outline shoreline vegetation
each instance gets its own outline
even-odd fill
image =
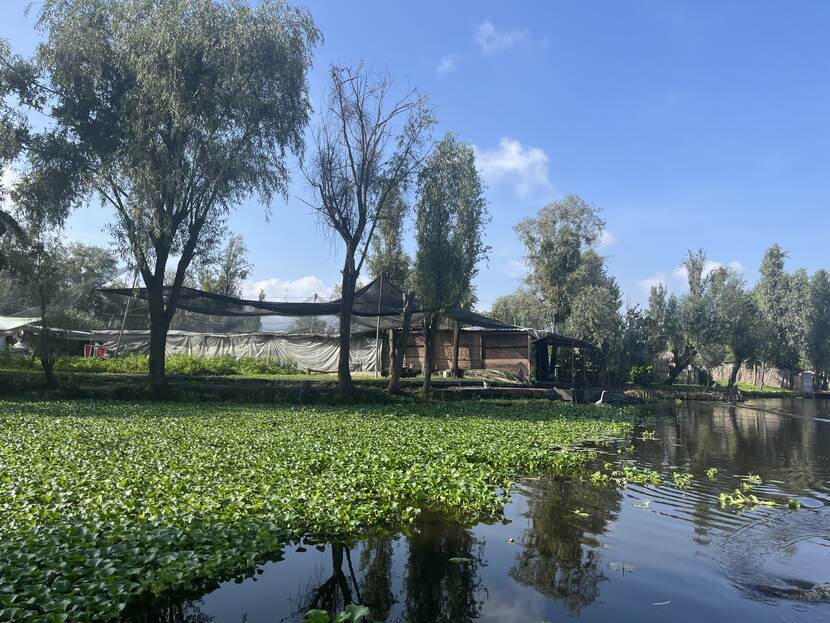
[[[632,432],[634,413],[623,409],[556,403],[484,401],[309,407],[89,401],[0,401],[0,498],[5,519],[0,528],[0,618],[24,621],[88,621],[116,617],[136,601],[176,590],[193,590],[241,574],[254,573],[258,564],[278,556],[286,543],[355,538],[372,530],[404,529],[423,510],[437,510],[463,521],[497,519],[508,499],[511,482],[527,474],[579,475],[591,455],[582,445]]]

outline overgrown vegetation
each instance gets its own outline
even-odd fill
[[[282,408],[76,402],[0,402],[0,560],[0,619],[28,621],[81,621],[118,615],[136,595],[197,587],[200,583],[248,572],[291,539],[348,538],[374,527],[399,527],[412,521],[421,509],[440,509],[460,518],[496,516],[502,511],[512,478],[532,472],[575,473],[585,464],[587,453],[563,450],[609,431],[620,434],[630,430],[622,412],[566,404],[432,403],[352,408]]]
[[[293,363],[250,357],[235,358],[230,356],[207,358],[188,355],[173,355],[166,358],[166,373],[174,375],[206,376],[253,375],[273,375],[300,374],[301,372]],[[147,374],[149,367],[149,358],[146,354],[101,359],[94,357],[76,357],[66,356],[58,358],[54,364],[54,370],[65,372],[121,374]],[[40,361],[0,352],[0,368],[26,368],[39,367]]]

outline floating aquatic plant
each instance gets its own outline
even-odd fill
[[[707,469],[706,473],[707,477],[711,480],[715,480],[717,478],[718,474],[718,470],[716,467],[712,467],[708,469]]]
[[[682,489],[687,488],[691,483],[694,477],[692,473],[688,473],[672,472],[672,478],[676,487]]]
[[[370,527],[402,527],[413,521],[421,508],[445,511],[464,520],[500,514],[514,478],[530,473],[576,474],[591,456],[583,451],[562,451],[607,432],[627,433],[631,426],[606,410],[600,420],[594,407],[562,404],[421,403],[340,408],[307,408],[135,403],[71,402],[0,402],[0,620],[51,622],[117,618],[138,595],[158,595],[171,590],[197,590],[206,583],[253,572],[258,564],[278,554],[285,543],[304,537],[320,540],[355,537]]]

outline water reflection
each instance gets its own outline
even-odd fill
[[[582,483],[571,480],[545,480],[528,491],[528,509],[525,515],[529,524],[520,541],[522,549],[509,573],[512,578],[523,585],[532,586],[547,597],[564,603],[572,614],[576,614],[599,598],[600,583],[606,579],[603,569],[603,556],[598,536],[605,532],[608,523],[613,520],[619,509],[621,495],[617,490],[609,488],[587,487]]]
[[[188,599],[143,613],[135,623],[176,623],[301,621],[304,611],[316,607],[335,612],[352,602],[368,605],[373,620],[395,622],[543,621],[572,617],[584,621],[661,621],[670,618],[676,623],[744,617],[759,621],[830,621],[830,447],[830,402],[777,400],[733,405],[706,403],[667,405],[644,429],[656,431],[653,440],[638,434],[620,445],[634,447],[621,459],[661,472],[667,484],[674,470],[696,476],[686,490],[668,484],[658,487],[630,486],[622,490],[596,487],[585,481],[544,479],[521,481],[506,512],[507,524],[467,527],[425,512],[412,535],[375,536],[349,547],[338,544],[286,554],[284,561],[266,565],[262,576],[239,583],[228,582],[198,600]],[[764,483],[754,489],[760,497],[782,500],[797,496],[805,508],[794,513],[781,508],[723,509],[716,503],[719,492],[733,490],[748,473],[758,474]],[[596,464],[620,460],[615,450],[609,450]],[[715,480],[705,475],[712,466],[719,471]]]

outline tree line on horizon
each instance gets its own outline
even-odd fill
[[[394,350],[389,390],[396,392],[413,309],[422,309],[426,349],[424,390],[430,390],[435,331],[446,325],[448,312],[475,305],[474,280],[489,250],[483,239],[489,214],[472,147],[451,132],[434,141],[435,112],[418,88],[400,89],[386,72],[375,72],[361,63],[329,67],[327,96],[315,120],[308,94],[308,72],[321,34],[308,11],[276,0],[263,0],[255,7],[231,0],[44,0],[36,23],[44,39],[31,59],[19,57],[0,41],[0,166],[17,165],[22,175],[7,193],[14,210],[0,210],[0,292],[22,291],[40,312],[47,338],[54,304],[76,278],[66,269],[86,257],[86,271],[109,271],[117,258],[93,247],[63,245],[58,235],[71,212],[95,199],[115,215],[111,228],[115,249],[148,291],[146,320],[150,331],[150,382],[155,398],[168,395],[164,364],[167,333],[189,319],[176,311],[183,286],[236,295],[250,270],[243,241],[227,234],[227,215],[247,197],[261,198],[267,217],[274,197],[287,198],[291,156],[311,191],[307,202],[326,230],[342,243],[339,389],[352,394],[350,351],[352,302],[361,274],[387,275],[406,290],[402,332]],[[513,324],[564,331],[598,344],[606,365],[624,375],[661,349],[673,353],[673,376],[694,361],[714,362],[719,356],[749,361],[759,357],[797,369],[806,360],[827,368],[826,273],[785,275],[782,268],[751,294],[739,277],[725,269],[704,274],[704,253],[690,253],[685,261],[690,292],[680,298],[655,289],[647,309],[621,309],[619,288],[595,247],[604,225],[596,208],[570,195],[516,225],[530,271],[524,288],[495,302],[492,314]],[[40,358],[49,377],[55,353],[46,339],[39,340]],[[453,372],[458,373],[459,324],[454,324]],[[411,218],[415,255],[409,258],[404,240]],[[806,315],[791,326],[793,303]]]
[[[710,370],[728,362],[731,366],[726,385],[732,388],[743,364],[765,364],[794,372],[815,370],[821,386],[826,386],[830,366],[830,272],[821,268],[811,276],[803,268],[789,274],[785,269],[786,252],[775,243],[762,256],[759,281],[751,289],[735,268],[709,265],[704,250],[689,251],[681,264],[689,288],[681,295],[673,294],[662,284],[652,285],[647,306],[623,306],[618,282],[606,272],[605,260],[596,249],[605,224],[597,209],[574,195],[546,205],[537,216],[522,221],[514,228],[526,251],[525,260],[528,270],[523,288],[495,300],[489,314],[511,324],[567,334],[597,345],[603,364],[619,382],[654,382],[650,369],[658,357],[668,355],[669,370],[665,383],[671,385],[690,365]]]

